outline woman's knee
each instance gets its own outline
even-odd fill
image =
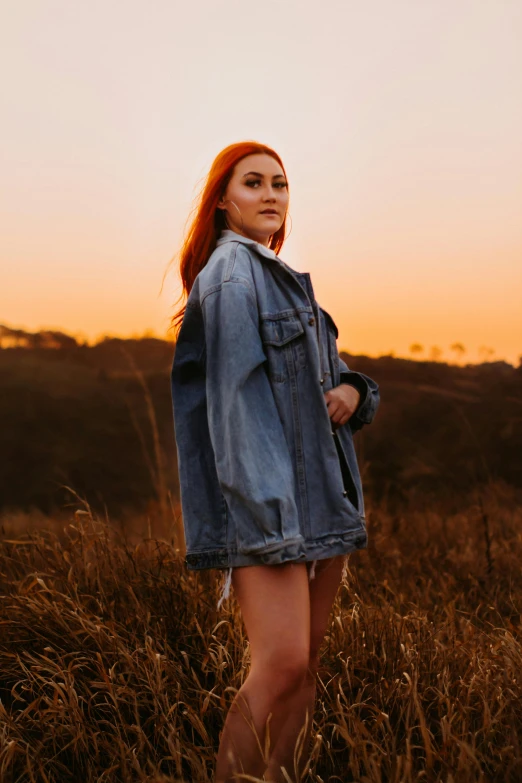
[[[301,687],[307,675],[309,664],[309,654],[307,650],[294,649],[288,650],[280,650],[268,655],[264,655],[262,660],[252,664],[252,671],[257,677],[261,677],[273,696],[285,696]]]

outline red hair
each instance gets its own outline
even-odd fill
[[[194,216],[179,253],[179,266],[183,287],[181,297],[189,295],[196,277],[205,265],[216,246],[221,231],[226,228],[224,212],[216,206],[223,195],[232,176],[236,164],[245,157],[252,154],[268,154],[279,163],[286,177],[286,172],[279,156],[273,149],[255,141],[244,141],[229,145],[216,156],[192,210]],[[272,235],[269,246],[276,254],[280,251],[285,239],[286,217],[279,230]],[[172,317],[170,329],[174,328],[177,336],[187,306],[183,305]]]

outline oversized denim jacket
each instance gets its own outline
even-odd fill
[[[223,231],[205,267],[199,272],[192,287],[177,340],[171,374],[171,384],[187,567],[192,570],[316,560],[366,547],[367,539],[363,493],[353,440],[354,433],[373,420],[380,401],[378,383],[362,373],[354,372],[339,357],[336,340],[339,333],[333,319],[316,301],[309,273],[292,270],[270,249],[229,229]],[[346,424],[337,427],[330,420],[323,393],[341,383],[353,384],[361,393],[359,405]]]

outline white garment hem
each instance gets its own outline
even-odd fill
[[[221,596],[217,604],[217,609],[219,610],[223,601],[229,597],[231,584],[232,572],[233,568],[231,566],[228,570],[228,573],[222,587]]]
[[[224,600],[229,597],[230,593],[232,574],[233,567],[230,567],[224,581],[219,599],[217,605],[217,609],[219,610]],[[312,581],[315,577],[315,570],[318,559],[314,559],[310,568],[309,575],[309,581]],[[346,557],[344,563],[342,579],[346,579],[348,575],[348,557]]]

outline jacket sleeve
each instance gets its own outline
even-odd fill
[[[272,540],[276,531],[298,529],[299,523],[295,497],[294,474],[290,453],[266,369],[266,357],[259,329],[258,303],[247,281],[230,280],[202,298],[202,310],[205,326],[207,406],[209,428],[220,486],[229,505],[240,515],[252,521],[257,529],[263,532],[265,540]]]
[[[345,362],[339,356],[340,374],[340,383],[344,383],[352,385],[360,392],[361,398],[357,408],[347,422],[350,426],[352,433],[354,433],[360,429],[366,424],[370,424],[376,413],[380,403],[380,394],[378,384],[370,377],[362,373],[350,370]]]

